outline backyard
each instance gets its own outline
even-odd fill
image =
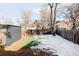
[[[0,56],[79,56],[79,3],[71,3],[73,4],[69,3],[70,4],[62,3],[31,3],[33,4],[29,3],[28,4],[26,3],[13,3],[9,4],[3,3],[5,4],[0,4],[0,12],[1,10],[0,15]]]

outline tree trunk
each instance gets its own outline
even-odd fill
[[[53,2],[52,4],[50,3],[47,4],[50,6],[50,21],[51,31],[51,35],[53,33],[53,29],[52,24],[53,26],[52,21],[52,14]]]
[[[53,26],[52,21],[52,7],[51,9],[51,13],[50,17],[51,25],[51,35],[53,33],[53,29],[52,24]]]
[[[55,5],[54,13],[53,24],[53,35],[55,36],[56,27],[55,26],[56,19],[56,15],[57,3]]]
[[[75,18],[73,21],[73,28],[72,26],[73,34],[73,42],[76,43],[75,40],[75,32],[76,28],[75,23]]]

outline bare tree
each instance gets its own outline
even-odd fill
[[[78,21],[79,15],[79,4],[77,3],[78,4],[74,3],[72,5],[68,6],[67,7],[67,13],[65,15],[66,17],[72,20],[73,24],[72,28],[73,32],[73,42],[76,43],[77,41],[76,39],[75,41],[75,36],[76,24],[77,19]]]
[[[29,25],[31,21],[31,11],[26,11],[28,10],[22,12],[23,26],[25,31],[27,30],[27,28]]]
[[[43,6],[42,8],[41,6],[40,13],[41,24],[43,28],[48,28],[48,25],[50,28],[50,11],[48,7],[49,6]]]
[[[50,13],[48,7],[42,7],[40,11],[40,15],[42,20],[49,20],[49,17]]]
[[[45,7],[41,7],[40,12],[40,16],[41,20],[49,20],[50,18],[50,12],[47,6]]]

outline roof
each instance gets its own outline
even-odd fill
[[[21,26],[17,21],[16,19],[16,21],[10,18],[0,18],[0,24],[2,25],[6,25],[17,26]]]
[[[20,26],[22,25],[13,24],[1,23],[0,24],[1,25],[5,25],[9,26],[7,25],[12,26]]]
[[[33,27],[31,28],[27,28],[27,30],[35,30],[38,28]],[[42,28],[40,28],[37,29],[41,29]]]

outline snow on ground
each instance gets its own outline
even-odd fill
[[[79,56],[79,45],[73,43],[57,35],[56,36],[50,35],[40,35],[36,36],[38,37],[40,42],[42,42],[40,44],[36,46],[33,46],[30,48],[34,49],[38,49],[36,48],[47,51],[48,52],[52,51],[54,54],[57,54],[61,56]]]

